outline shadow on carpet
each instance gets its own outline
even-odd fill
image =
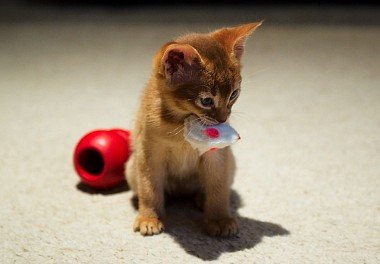
[[[184,200],[169,203],[167,207],[166,232],[171,235],[174,239],[186,252],[203,260],[217,260],[221,254],[225,252],[234,252],[252,248],[262,241],[263,237],[281,236],[290,234],[290,232],[281,226],[273,223],[260,221],[239,215],[237,211],[242,205],[240,196],[234,189],[231,194],[231,206],[232,214],[236,217],[239,224],[239,232],[237,236],[229,238],[218,238],[210,237],[204,234],[201,229],[202,223],[202,212],[195,207],[192,201]]]
[[[241,197],[234,189],[231,193],[231,212],[237,219],[239,226],[239,232],[237,236],[229,238],[221,238],[209,237],[202,232],[202,213],[194,204],[193,199],[182,199],[168,200],[166,208],[167,217],[165,223],[165,232],[173,237],[175,242],[179,244],[187,253],[195,256],[203,260],[217,260],[221,254],[225,252],[234,252],[252,248],[262,241],[263,237],[281,236],[290,234],[291,233],[280,225],[269,222],[265,222],[241,216],[237,211],[242,206]],[[81,183],[77,183],[77,189],[88,194],[95,194],[110,195],[122,192],[125,192],[129,190],[127,183],[125,182],[110,190],[101,191],[93,189]],[[138,202],[135,196],[131,201],[132,206],[137,210]]]

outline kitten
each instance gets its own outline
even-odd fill
[[[185,117],[193,115],[206,124],[214,124],[226,122],[231,112],[231,108],[239,96],[241,80],[240,72],[245,40],[262,22],[258,22],[230,28],[224,28],[208,34],[192,34],[186,35],[164,45],[156,55],[153,61],[153,74],[143,93],[133,136],[133,153],[128,161],[126,174],[129,186],[138,195],[139,213],[132,228],[144,235],[151,235],[161,233],[164,227],[165,207],[165,195],[194,195],[202,204],[204,215],[204,229],[209,235],[230,236],[237,234],[238,228],[236,221],[230,214],[229,207],[230,189],[235,168],[234,157],[229,147],[199,155],[184,138],[182,131]]]

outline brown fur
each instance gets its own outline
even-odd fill
[[[141,103],[133,136],[134,151],[127,165],[127,179],[131,189],[137,193],[139,200],[139,213],[134,224],[134,230],[144,235],[160,234],[164,227],[163,221],[165,217],[165,194],[172,195],[195,194],[197,198],[202,197],[204,213],[204,226],[207,233],[211,235],[231,236],[236,234],[238,229],[236,221],[230,216],[229,207],[230,187],[232,183],[235,166],[234,157],[229,147],[212,152],[207,152],[200,156],[184,138],[182,130],[185,118],[191,115],[197,116],[206,123],[226,122],[230,114],[232,105],[237,100],[230,97],[234,90],[240,90],[240,84],[241,80],[240,71],[241,66],[240,61],[245,40],[260,23],[254,23],[232,28],[223,29],[207,34],[192,34],[181,37],[163,46],[154,58],[153,65],[153,74],[142,96]],[[206,94],[214,99],[214,105],[206,109],[199,101],[200,94]]]

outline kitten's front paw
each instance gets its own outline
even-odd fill
[[[215,220],[205,220],[204,223],[204,227],[207,234],[211,236],[219,236],[228,237],[236,235],[238,232],[238,226],[236,220],[233,218],[223,218],[225,219]]]
[[[136,232],[140,231],[141,235],[148,236],[158,234],[160,233],[164,230],[164,226],[162,222],[157,218],[153,217],[144,217],[140,215],[138,215],[134,223],[133,229]]]

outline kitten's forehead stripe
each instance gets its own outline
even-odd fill
[[[213,75],[213,80],[212,85],[211,92],[215,97],[218,91],[216,83],[216,77],[217,79],[216,71],[217,73],[216,69]]]
[[[220,95],[218,93],[215,97],[215,107],[218,107],[222,105],[221,99],[222,99]]]

